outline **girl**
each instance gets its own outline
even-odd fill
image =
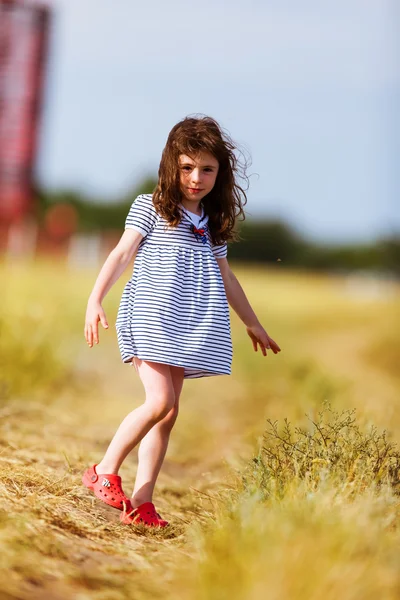
[[[179,399],[184,379],[231,374],[232,350],[229,305],[233,308],[245,325],[255,351],[260,347],[263,356],[269,348],[276,354],[281,350],[260,324],[227,260],[227,241],[237,239],[234,229],[236,216],[244,217],[243,204],[247,201],[245,193],[235,180],[238,168],[234,145],[215,120],[208,117],[187,117],[174,126],[169,135],[160,163],[158,183],[153,194],[138,195],[131,207],[125,223],[125,230],[118,244],[108,257],[99,274],[88,302],[84,335],[90,348],[99,341],[98,322],[107,330],[108,324],[101,302],[135,255],[133,276],[125,286],[117,318],[116,327],[122,360],[135,366],[145,390],[145,402],[129,414],[121,423],[102,460],[85,471],[82,482],[102,501],[122,511],[121,522],[128,524],[133,522],[162,527],[169,524],[156,511],[152,501],[155,484],[167,450],[170,433],[178,414]],[[125,458],[139,442],[137,475],[132,498],[128,499],[122,489],[118,472]]]

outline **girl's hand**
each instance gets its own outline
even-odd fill
[[[89,300],[86,315],[85,326],[84,331],[85,337],[89,347],[93,347],[93,343],[99,344],[98,326],[98,322],[100,321],[104,329],[108,329],[108,324],[104,310],[99,302],[93,302]]]
[[[254,349],[257,353],[258,348],[257,343],[260,347],[263,355],[266,356],[267,354],[266,349],[270,349],[276,354],[281,351],[280,347],[278,345],[267,333],[261,325],[257,325],[250,327],[246,327],[246,331],[252,340]]]

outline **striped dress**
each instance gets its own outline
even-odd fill
[[[222,278],[216,258],[227,257],[227,244],[213,246],[207,226],[208,217],[202,208],[202,216],[196,230],[189,212],[182,207],[182,220],[176,228],[170,227],[165,219],[156,212],[150,193],[138,196],[132,204],[124,228],[139,231],[143,237],[138,248],[132,276],[124,288],[116,323],[119,346],[123,362],[128,363],[134,358],[184,367],[184,378],[197,378],[231,373],[232,349],[229,307]]]

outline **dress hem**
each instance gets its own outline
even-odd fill
[[[189,379],[205,377],[213,376],[226,375],[231,375],[231,370],[227,371],[214,371],[211,369],[207,369],[200,367],[181,364],[177,364],[174,362],[169,362],[165,360],[160,360],[132,354],[127,358],[122,358],[122,363],[128,364],[132,363],[132,358],[135,357],[145,361],[163,364],[184,368],[185,372],[184,379]],[[196,370],[199,373],[190,374],[190,373],[186,375],[186,369]]]

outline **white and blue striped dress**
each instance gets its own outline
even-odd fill
[[[170,227],[167,221],[156,212],[151,194],[138,195],[132,205],[126,220],[125,228],[139,231],[143,236],[138,248],[132,276],[124,288],[116,323],[121,359],[128,364],[134,356],[144,360],[184,367],[184,378],[197,378],[231,373],[232,347],[229,307],[222,278],[216,258],[227,257],[227,244],[213,246],[207,226],[208,217],[202,208],[202,215],[199,223],[195,223],[192,214],[182,206],[182,220],[176,228]],[[205,235],[200,235],[192,230],[193,225],[205,229]]]

